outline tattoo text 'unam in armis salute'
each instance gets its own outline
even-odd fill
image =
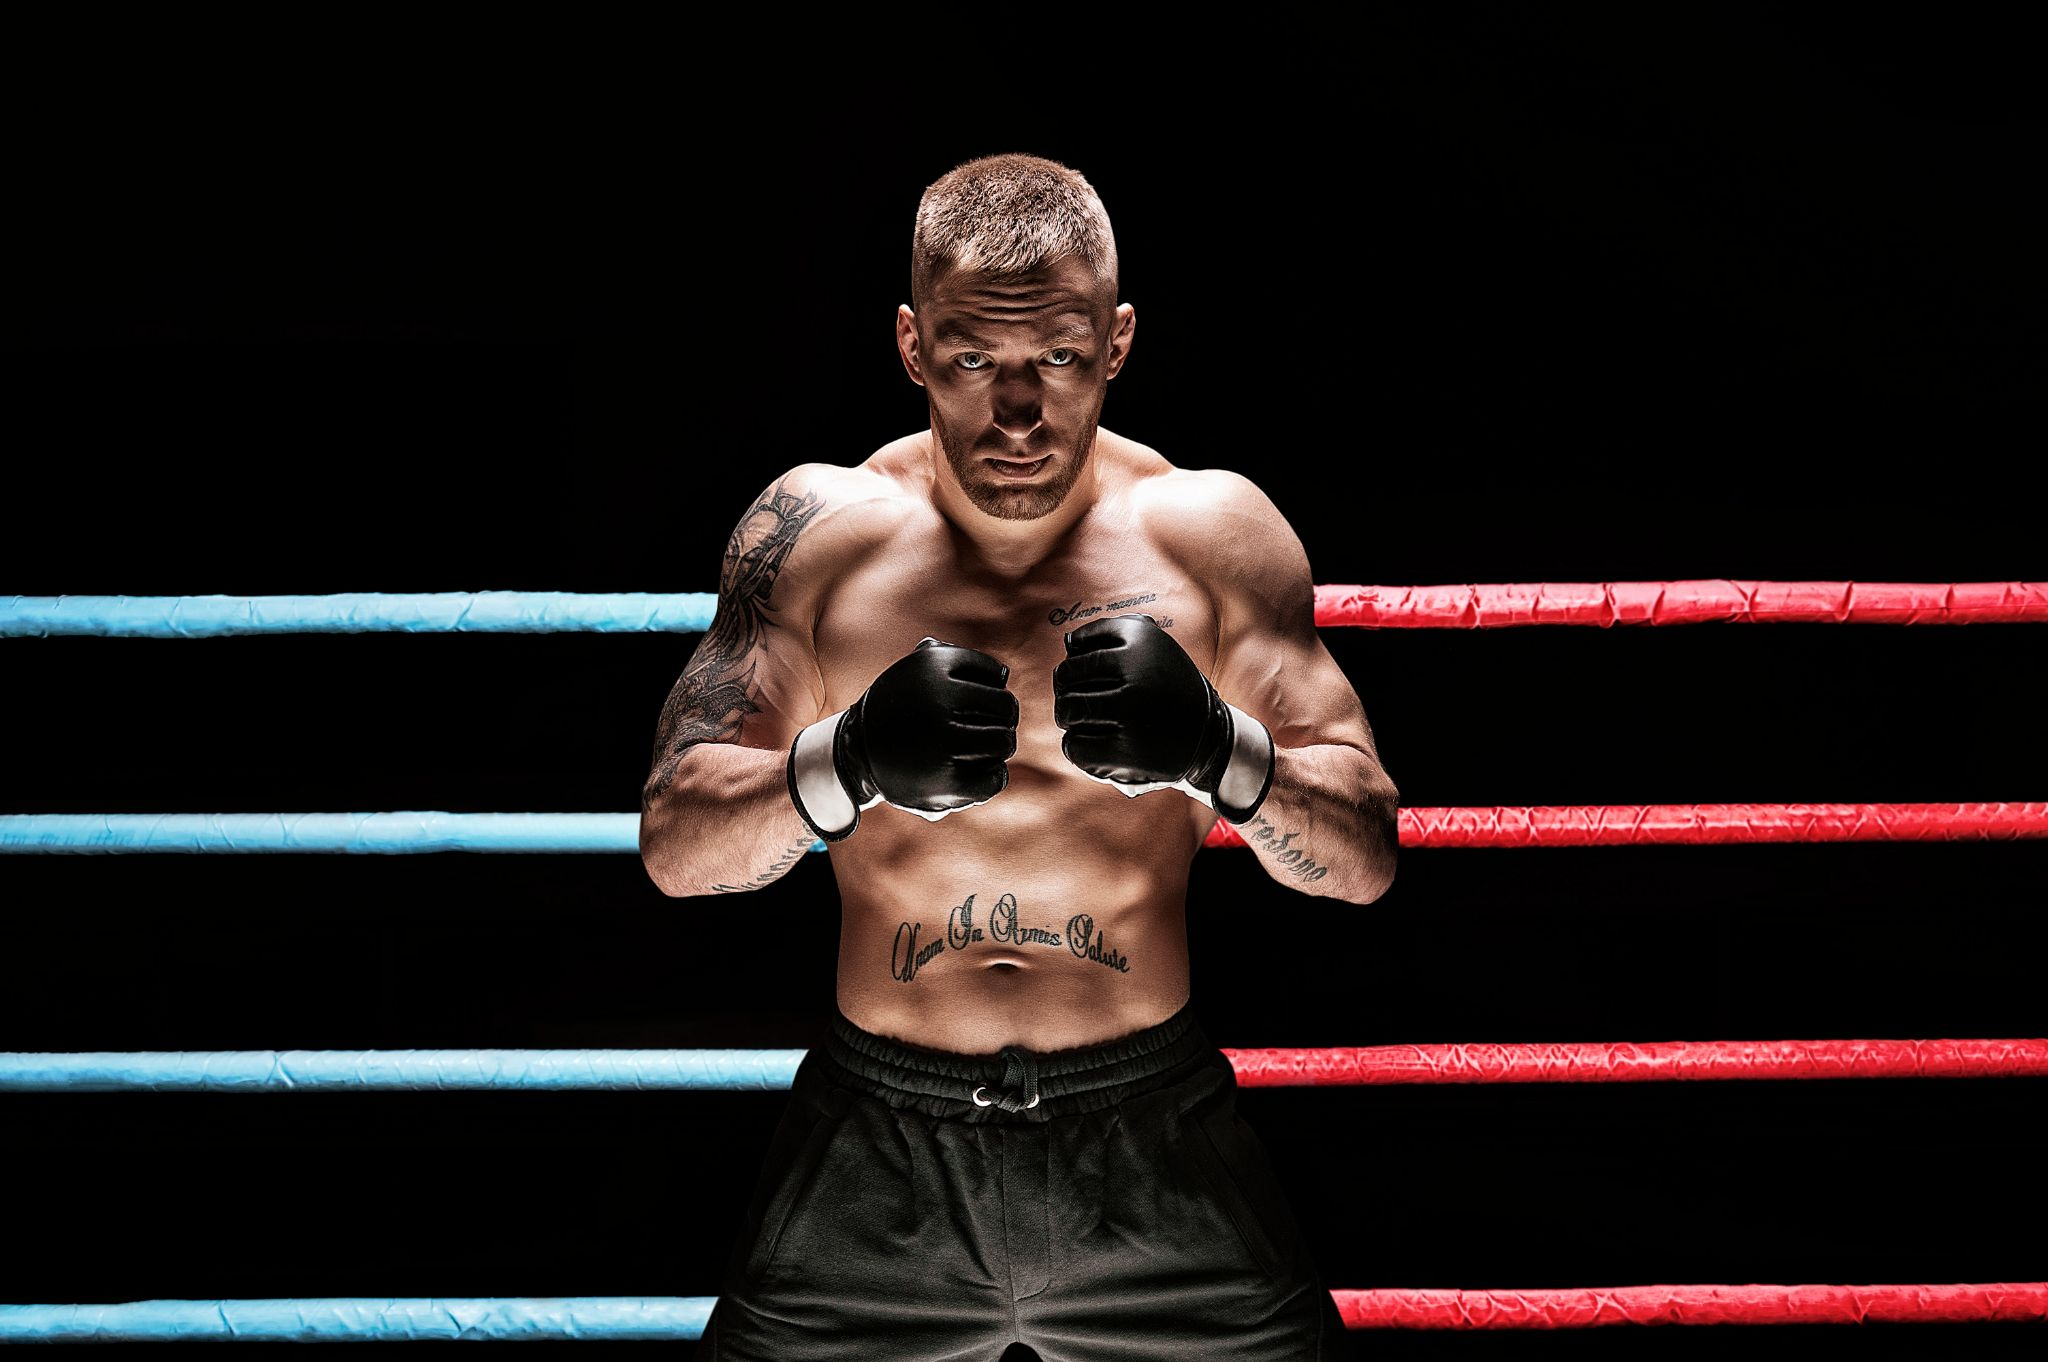
[[[1054,929],[1018,925],[1018,903],[1014,894],[1005,892],[991,909],[986,930],[974,923],[974,894],[949,911],[946,936],[921,944],[922,923],[910,921],[900,923],[891,946],[890,976],[901,982],[912,982],[923,967],[948,950],[957,952],[990,938],[1006,945],[1036,945],[1056,949],[1065,946],[1077,958],[1087,959],[1124,973],[1130,973],[1129,958],[1108,945],[1089,914],[1075,914],[1069,919],[1064,936]]]

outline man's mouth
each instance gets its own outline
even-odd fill
[[[1024,462],[990,456],[986,461],[993,465],[999,476],[1010,478],[1024,479],[1034,476],[1049,462],[1050,456],[1044,456],[1034,461]]]

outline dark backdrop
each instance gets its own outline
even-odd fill
[[[2043,127],[2017,34],[1797,19],[1573,20],[1430,9],[1331,32],[1267,30],[1172,66],[1140,49],[1040,72],[1037,46],[947,68],[924,54],[821,82],[746,51],[740,97],[710,94],[717,50],[610,44],[611,65],[418,58],[398,43],[331,77],[282,60],[195,78],[90,70],[18,138],[13,197],[4,591],[23,594],[710,590],[727,530],[759,489],[796,461],[854,462],[925,420],[890,339],[921,188],[963,158],[1018,148],[1064,159],[1092,178],[1115,220],[1137,341],[1103,420],[1187,466],[1229,466],[1257,480],[1302,534],[1318,581],[1399,584],[1673,579],[2038,580],[2044,217],[2036,192]],[[2042,1035],[2042,844],[2019,843],[1405,852],[1393,891],[1369,907],[1292,894],[1240,853],[1202,852],[1189,904],[1197,1004],[1221,1045]],[[822,856],[747,898],[664,899],[632,857],[18,857],[0,865],[0,1050],[811,1045],[822,1039],[836,943],[834,879]],[[1248,1090],[1241,1107],[1273,1154],[1336,1287],[2042,1280],[2041,1080]],[[0,1100],[14,1254],[0,1299],[57,1302],[189,1297],[710,1294],[782,1094],[17,1095]],[[1746,801],[2007,801],[2043,799],[2042,628],[1778,626],[1327,632],[1409,806]],[[661,702],[694,636],[377,636],[15,641],[0,656],[5,811],[632,810]],[[2039,1348],[2039,1331],[1870,1329],[1375,1337],[1382,1356],[1729,1356],[1770,1341],[1832,1356]]]

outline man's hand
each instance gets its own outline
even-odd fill
[[[992,799],[1007,786],[1007,760],[1015,751],[1020,702],[1006,687],[1008,668],[989,654],[928,638],[882,672],[855,704],[802,730],[792,744],[786,768],[792,803],[815,832],[826,841],[838,841],[853,833],[862,810],[884,801],[933,821]]]
[[[1255,813],[1271,786],[1275,745],[1261,721],[1225,702],[1183,648],[1147,614],[1125,614],[1093,621],[1065,635],[1068,657],[1053,669],[1054,720],[1065,732],[1061,751],[1088,776],[1114,785],[1130,796],[1173,785],[1210,806],[1231,823],[1243,823]]]

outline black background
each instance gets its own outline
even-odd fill
[[[911,50],[825,81],[762,54],[609,35],[591,51],[373,42],[315,74],[311,38],[239,67],[82,62],[16,134],[7,346],[6,592],[24,594],[711,590],[725,533],[753,495],[794,462],[852,463],[925,421],[890,336],[922,187],[968,156],[1026,149],[1080,168],[1111,211],[1138,333],[1103,420],[1187,467],[1232,467],[1259,482],[1299,531],[1321,583],[1685,580],[2000,581],[2046,578],[2037,493],[2048,216],[2036,195],[2044,130],[2023,34],[1973,27],[1703,13],[1661,20],[1534,17],[1510,9],[1383,11],[1354,28],[1242,33],[1186,58],[1010,45],[991,36],[980,62]],[[1292,894],[1240,853],[1202,852],[1189,901],[1198,1010],[1221,1045],[2043,1035],[2041,843],[1405,852],[1394,889],[1369,907]],[[833,990],[835,887],[823,856],[746,898],[664,899],[633,857],[18,857],[0,865],[0,1050],[817,1045]],[[1332,1286],[1518,1287],[1664,1282],[2042,1281],[2041,1080],[1247,1090],[1240,1108],[1271,1149]],[[782,1094],[13,1095],[0,1100],[11,1228],[3,1300],[710,1294],[783,1099]],[[1405,806],[2042,799],[2041,627],[1746,626],[1324,633],[1360,693]],[[694,636],[313,636],[12,642],[0,656],[5,811],[633,810],[658,710]],[[1380,1356],[1728,1356],[1769,1342],[1838,1357],[2038,1349],[2038,1328],[1868,1328],[1373,1336]]]

